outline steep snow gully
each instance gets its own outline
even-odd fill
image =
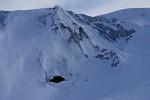
[[[128,9],[122,10],[108,14],[92,17],[81,14],[76,14],[70,11],[66,11],[58,5],[52,8],[32,10],[22,11],[0,11],[0,100],[149,100],[150,96],[150,73],[149,75],[150,67],[150,49],[149,45],[150,41],[150,9]]]

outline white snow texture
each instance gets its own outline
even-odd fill
[[[90,17],[86,15],[76,14],[70,11],[66,11],[58,5],[53,8],[22,11],[0,11],[0,100],[150,100],[150,49],[150,9],[128,9],[122,10],[108,14],[94,17]],[[58,75],[66,80],[58,83],[51,82],[49,80]]]

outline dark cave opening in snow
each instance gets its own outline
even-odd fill
[[[66,81],[64,80],[66,79],[61,76],[54,76],[53,79],[50,79],[50,82],[59,83],[63,81]]]

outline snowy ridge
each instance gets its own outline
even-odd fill
[[[149,52],[150,48],[144,45],[149,45],[149,24],[150,22],[149,17],[150,15],[149,10],[143,10],[139,13],[139,9],[134,9],[134,13],[132,15],[132,9],[111,13],[111,14],[92,17],[80,14],[76,14],[70,11],[66,11],[58,5],[52,8],[23,11],[16,11],[10,12],[4,11],[0,11],[0,88],[0,100],[115,100],[147,100],[149,96],[150,85],[148,85],[150,75],[148,74],[150,69],[149,64],[150,53]],[[124,12],[131,17],[122,16]]]

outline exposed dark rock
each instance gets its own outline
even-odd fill
[[[98,59],[109,60],[111,60],[111,65],[112,67],[116,67],[119,63],[119,58],[116,52],[112,50],[110,50],[103,48],[105,49],[102,49],[100,53],[96,56],[94,56]]]
[[[107,49],[102,49],[101,52],[103,52],[107,51]]]
[[[84,17],[85,20],[83,20],[92,26],[90,27],[92,27],[98,31],[100,35],[101,35],[106,39],[112,42],[117,42],[117,39],[121,38],[125,38],[132,34],[133,33],[135,33],[135,30],[131,29],[131,30],[126,29],[120,24],[122,24],[121,21],[120,21],[116,18],[108,18],[101,16],[94,17],[90,17],[85,15],[80,15],[83,17]],[[109,26],[117,27],[115,28],[113,28]],[[121,23],[118,23],[119,22]]]
[[[97,58],[101,58],[101,59],[105,56],[101,54],[100,54],[95,57]]]

